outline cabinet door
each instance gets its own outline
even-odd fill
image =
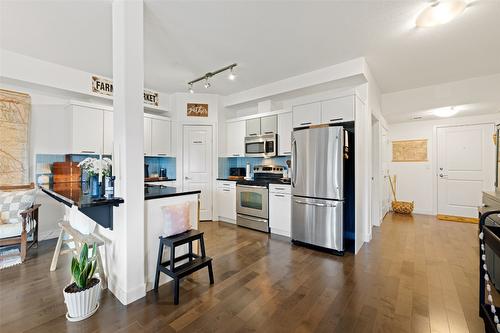
[[[151,152],[153,155],[164,156],[170,156],[171,138],[171,124],[169,120],[151,119]]]
[[[103,149],[102,153],[105,155],[112,155],[113,153],[113,112],[109,111],[103,111]]]
[[[320,124],[321,120],[321,102],[317,102],[308,104],[293,106],[292,110],[293,112],[293,127],[309,126],[310,125]]]
[[[244,156],[244,147],[245,129],[245,125],[246,125],[245,121],[238,121],[236,122],[230,122],[226,123],[226,138],[227,156]]]
[[[261,122],[260,118],[254,118],[256,119],[252,119],[246,120],[246,136],[256,136],[261,134]]]
[[[73,132],[72,149],[73,153],[80,154],[99,154],[102,152],[103,138],[103,110],[99,109],[74,105],[72,112],[72,128]]]
[[[221,187],[216,189],[216,205],[217,209],[216,216],[222,218],[226,221],[233,222],[236,220],[236,191],[237,190],[225,187]]]
[[[269,225],[272,233],[290,237],[291,231],[291,195],[286,194],[274,193],[270,193],[269,198]]]
[[[325,101],[321,103],[321,123],[332,123],[339,122],[354,121],[354,96],[347,96],[343,97],[337,98]]]
[[[144,155],[151,155],[152,153],[152,119],[147,117],[144,117]]]
[[[269,116],[260,118],[261,134],[269,134],[276,133],[277,131],[277,117],[278,116],[274,115],[273,116]]]
[[[291,144],[292,122],[292,112],[280,114],[278,116],[278,155],[291,155]]]

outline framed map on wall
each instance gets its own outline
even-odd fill
[[[392,150],[393,162],[423,162],[428,161],[427,156],[427,139],[419,139],[417,140],[410,140],[392,141]]]
[[[31,107],[31,99],[29,95],[12,91],[0,89],[0,185],[22,185],[30,183],[29,166],[29,130]]]

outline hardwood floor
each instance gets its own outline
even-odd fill
[[[66,321],[62,289],[69,280],[68,257],[61,257],[57,272],[48,272],[55,241],[46,242],[33,252],[25,264],[0,271],[0,329],[2,333],[15,332],[251,332],[484,332],[483,325],[478,315],[478,257],[477,224],[439,222],[433,217],[418,215],[411,217],[388,215],[380,228],[374,228],[372,242],[365,245],[357,256],[349,255],[339,257],[292,245],[281,238],[276,239],[265,234],[217,222],[202,223],[201,228],[206,234],[207,255],[214,257],[215,285],[210,287],[206,270],[198,272],[181,282],[180,306],[173,305],[171,284],[161,287],[158,296],[151,292],[144,298],[126,307],[122,305],[107,290],[103,295],[100,308],[94,316],[84,322],[72,323]]]

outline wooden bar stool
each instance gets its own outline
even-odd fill
[[[197,230],[190,230],[180,234],[167,237],[160,237],[157,265],[154,287],[155,292],[158,291],[160,272],[164,273],[171,277],[174,281],[174,304],[179,304],[179,283],[180,279],[193,273],[207,266],[208,268],[210,284],[214,283],[212,264],[212,258],[206,256],[203,234],[204,233]],[[175,247],[188,243],[189,249],[188,253],[175,258]],[[200,241],[201,253],[201,257],[193,252],[192,242],[196,240]],[[163,262],[162,258],[164,246],[168,246],[170,249],[170,260]],[[176,267],[175,266],[175,262],[187,259],[189,261]]]
[[[84,243],[87,243],[89,250],[93,250],[93,244],[96,244],[97,255],[96,256],[96,273],[98,273],[103,290],[107,288],[106,274],[105,273],[99,248],[106,243],[96,235],[92,234],[85,235],[81,233],[70,225],[69,221],[60,221],[58,224],[61,229],[54,253],[50,268],[50,271],[56,271],[59,256],[68,253],[72,253],[77,256],[78,256]],[[72,237],[64,240],[65,235]],[[73,248],[68,244],[74,243]]]

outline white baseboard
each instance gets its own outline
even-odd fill
[[[39,241],[50,240],[48,239],[58,238],[60,230],[59,229],[56,229],[47,231],[41,232],[39,232]]]

